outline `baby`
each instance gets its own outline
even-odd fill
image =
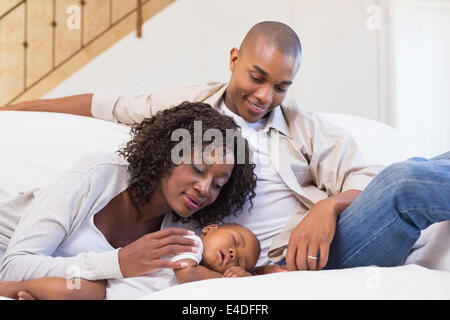
[[[173,256],[170,260],[182,262],[183,269],[173,269],[179,283],[215,278],[251,276],[251,272],[257,263],[260,251],[259,242],[254,234],[248,229],[240,225],[231,223],[218,226],[214,224],[204,227],[200,236],[188,236],[199,242],[198,252],[187,252]],[[104,299],[106,295],[107,282],[103,280],[97,281],[89,281],[81,279],[79,289],[71,289],[61,285],[57,282],[68,282],[63,278],[41,278],[39,279],[20,281],[0,282],[0,296],[21,300],[44,299],[69,299]],[[145,289],[145,282],[150,283],[155,280],[150,277],[143,276],[134,278],[126,278],[118,281],[142,282],[140,287]],[[142,290],[141,295],[150,293]],[[160,274],[167,276],[168,272]],[[63,286],[64,290],[59,289]]]
[[[170,260],[175,261],[181,261],[186,268],[174,270],[177,278],[180,283],[205,279],[221,277],[234,277],[251,276],[250,272],[255,266],[259,257],[260,249],[259,242],[254,234],[248,229],[241,225],[229,223],[218,226],[213,224],[203,228],[200,237],[194,236],[188,236],[200,243],[199,250],[196,254],[189,252],[177,255]]]

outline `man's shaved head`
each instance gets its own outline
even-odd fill
[[[253,26],[246,35],[240,46],[240,54],[245,54],[247,49],[256,44],[257,40],[262,38],[269,44],[273,46],[278,50],[286,54],[291,55],[300,60],[302,51],[301,43],[295,31],[285,24],[274,21],[264,21]]]
[[[239,49],[233,47],[230,51],[230,71],[232,72],[226,92],[224,101],[229,110],[243,118],[247,122],[254,123],[263,119],[275,108],[281,104],[293,82],[300,65],[302,51],[300,41],[296,33],[288,26],[280,22],[267,21],[259,23],[252,27],[245,37]]]

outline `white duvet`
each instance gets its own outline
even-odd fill
[[[153,284],[153,289],[138,279],[116,280],[109,297],[124,299],[298,299],[450,299],[450,223],[446,222],[431,227],[424,232],[407,261],[410,265],[392,268],[369,267],[338,270],[308,272],[302,271],[281,273],[243,278],[219,279],[206,280],[180,285],[174,285],[173,278],[165,283]],[[42,186],[49,183],[70,166],[83,154],[95,150],[116,150],[129,139],[129,127],[90,118],[51,113],[11,112],[0,112],[0,186],[7,191],[14,192]],[[385,165],[408,158],[409,154],[401,149],[401,139],[394,129],[378,122],[348,115],[322,114],[326,118],[347,130],[359,144],[368,163]],[[174,276],[164,271],[165,276]]]

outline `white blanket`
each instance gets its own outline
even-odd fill
[[[430,270],[416,265],[387,268],[371,267],[364,267],[340,270],[312,271],[303,271],[287,272],[242,278],[214,279],[188,283],[169,288],[143,297],[143,299],[154,300],[168,299],[175,300],[282,300],[335,299],[450,299],[450,275],[446,272]]]
[[[348,299],[450,299],[450,273],[427,269],[432,268],[450,271],[450,223],[445,222],[427,229],[417,243],[407,262],[419,264],[428,268],[412,265],[393,268],[377,268],[373,267],[314,272],[290,272],[236,279],[214,279],[176,286],[154,293],[150,287],[145,296],[142,283],[133,283],[136,279],[123,282],[118,281],[114,297],[133,298],[144,296],[149,299]],[[50,183],[82,155],[93,150],[116,150],[130,138],[128,127],[100,120],[63,114],[20,112],[0,112],[0,187],[11,192],[38,187]],[[368,163],[385,165],[406,159],[409,155],[401,149],[401,140],[394,129],[378,122],[348,115],[322,114],[328,119],[347,130],[359,144]]]

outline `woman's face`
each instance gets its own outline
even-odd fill
[[[162,193],[165,200],[172,210],[182,217],[187,218],[196,212],[213,203],[217,198],[222,188],[228,181],[231,176],[234,166],[234,157],[232,152],[227,152],[224,156],[222,161],[215,163],[203,158],[203,162],[199,164],[192,163],[190,164],[184,164],[174,167],[170,175],[162,180],[161,185]]]

